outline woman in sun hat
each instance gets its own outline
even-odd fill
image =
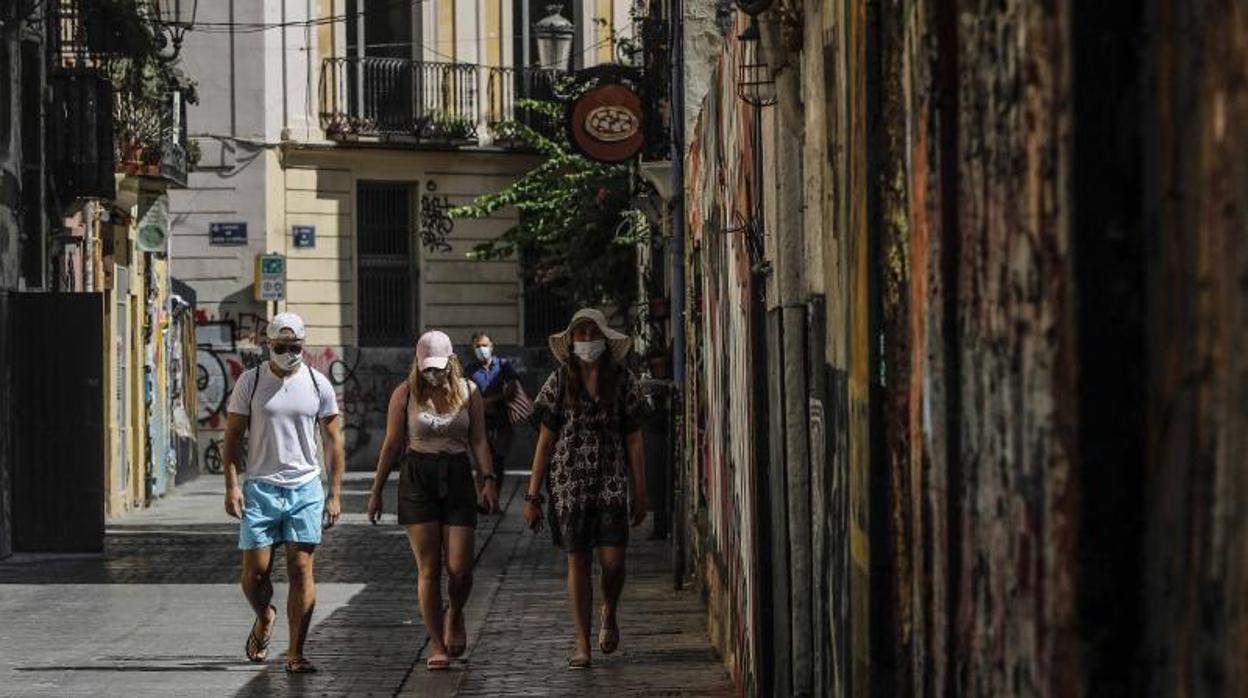
[[[564,548],[568,557],[568,586],[576,637],[576,651],[569,661],[569,668],[588,668],[591,662],[590,633],[592,554],[597,549],[602,575],[603,602],[600,613],[599,648],[608,655],[619,646],[617,609],[625,578],[625,553],[630,527],[639,525],[645,517],[646,503],[641,425],[646,413],[646,402],[637,380],[623,365],[632,341],[625,335],[609,327],[605,316],[595,308],[577,311],[565,331],[551,336],[548,343],[560,366],[550,375],[534,402],[534,414],[541,424],[526,498],[525,518],[530,528],[538,528],[543,520],[541,487],[545,480],[551,498],[552,530],[556,544]]]
[[[497,482],[488,442],[482,399],[475,385],[465,378],[448,336],[435,330],[419,337],[409,377],[394,389],[388,407],[387,428],[368,505],[369,520],[376,525],[381,513],[383,488],[396,458],[399,463],[398,522],[405,527],[418,568],[420,609],[430,638],[429,670],[449,669],[450,658],[461,656],[467,648],[463,612],[471,587],[478,495],[487,513],[498,510]],[[442,616],[441,575],[444,539],[448,577],[449,607]],[[468,453],[471,449],[482,472],[482,488],[478,494]]]

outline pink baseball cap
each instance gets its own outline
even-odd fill
[[[428,331],[420,337],[417,343],[416,352],[420,370],[424,370],[429,368],[442,369],[447,367],[449,359],[454,353],[450,338],[443,331]]]

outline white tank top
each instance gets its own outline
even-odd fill
[[[407,428],[409,449],[415,452],[428,454],[451,453],[463,453],[468,452],[470,433],[469,402],[471,398],[471,387],[465,379],[460,386],[468,397],[460,409],[449,413],[438,413],[420,408],[411,400],[410,393],[407,408]]]

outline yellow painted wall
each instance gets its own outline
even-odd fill
[[[502,30],[503,0],[485,0],[484,28],[485,32],[484,42],[483,63],[490,66],[503,66],[503,43]]]
[[[597,63],[611,63],[614,58],[614,46],[611,37],[614,20],[614,0],[596,0],[595,13],[595,55]]]
[[[482,193],[498,190],[538,162],[533,157],[513,154],[481,153],[440,153],[373,149],[312,148],[288,151],[282,176],[269,178],[280,183],[280,192],[273,192],[284,220],[270,226],[269,247],[285,253],[288,260],[288,292],[284,308],[302,315],[309,328],[309,345],[349,346],[356,345],[356,185],[361,180],[410,182],[425,193],[427,181],[436,182],[438,195],[446,195],[452,205],[463,204]],[[466,342],[475,329],[486,329],[500,345],[522,341],[522,308],[518,261],[472,262],[464,254],[479,242],[499,236],[517,222],[514,211],[483,220],[457,220],[449,240],[451,252],[432,252],[419,248],[421,326],[442,328],[457,342]],[[293,225],[315,225],[316,248],[294,249],[291,231]],[[271,232],[281,230],[279,242]]]

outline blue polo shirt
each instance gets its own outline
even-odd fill
[[[519,378],[511,362],[504,358],[495,356],[487,367],[479,361],[474,361],[468,368],[468,378],[476,384],[483,397],[492,397],[502,393],[505,381],[510,380],[518,382]]]

